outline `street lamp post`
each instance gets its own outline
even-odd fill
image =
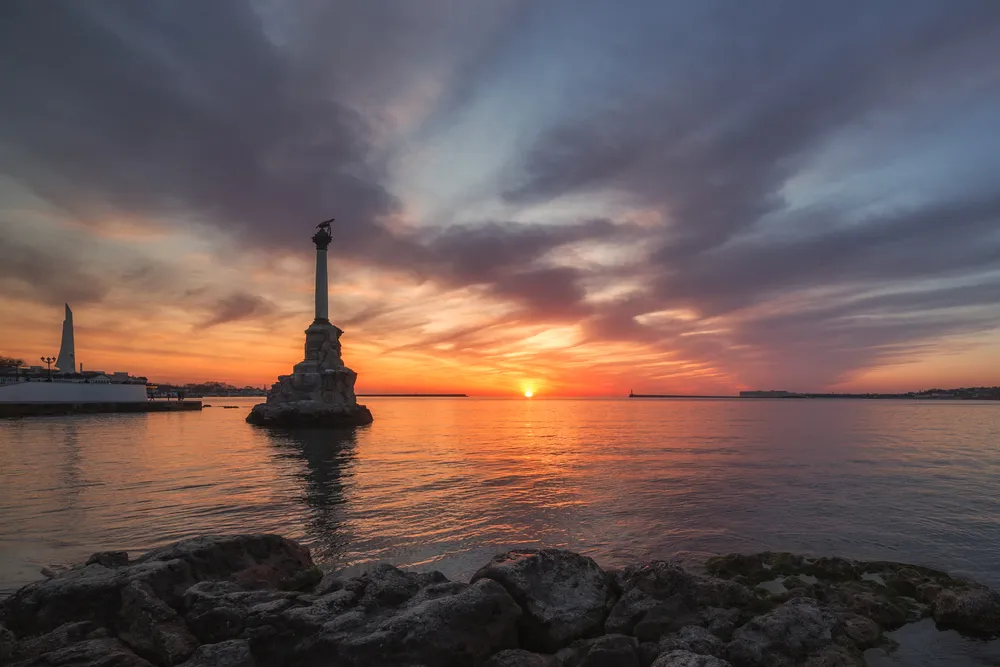
[[[47,369],[48,381],[52,382],[51,368],[51,364],[56,361],[56,357],[41,357],[41,361],[46,363]]]

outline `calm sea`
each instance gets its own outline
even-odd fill
[[[860,401],[368,399],[377,421],[353,435],[268,433],[243,423],[252,399],[211,398],[212,407],[199,413],[38,418],[0,422],[0,596],[37,577],[42,566],[78,562],[101,548],[138,552],[199,533],[274,531],[308,543],[317,559],[334,567],[356,569],[375,560],[465,577],[496,553],[512,547],[543,544],[581,551],[610,567],[651,558],[772,549],[906,561],[942,568],[1000,588],[1000,403]]]

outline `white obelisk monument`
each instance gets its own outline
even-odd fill
[[[73,314],[68,304],[65,304],[65,318],[63,324],[60,350],[55,365],[60,373],[76,373],[75,348],[73,322]]]

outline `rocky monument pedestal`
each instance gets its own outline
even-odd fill
[[[316,289],[316,318],[306,331],[305,354],[304,360],[294,366],[292,374],[280,376],[272,386],[266,402],[254,406],[245,421],[255,425],[282,428],[317,427],[351,427],[370,424],[374,419],[366,406],[358,404],[353,388],[358,375],[342,362],[340,337],[344,332],[328,320],[326,252],[331,239],[328,222],[320,225],[320,231],[312,238],[317,248]]]

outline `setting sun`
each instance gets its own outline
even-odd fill
[[[525,397],[530,398],[533,396],[533,392],[531,389],[527,389],[526,391],[525,389],[524,395]]]

